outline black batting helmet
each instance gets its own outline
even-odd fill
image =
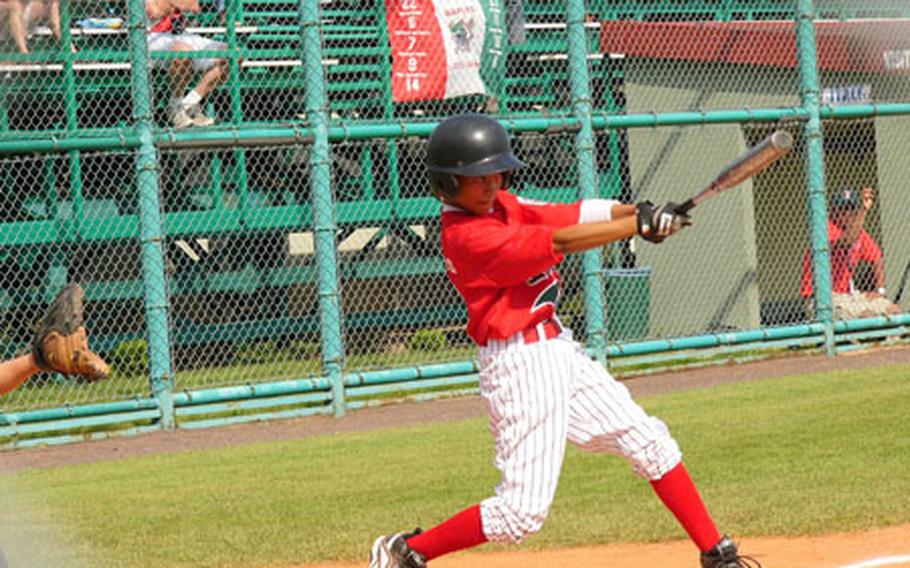
[[[485,115],[477,114],[461,114],[444,119],[431,133],[428,146],[427,161],[431,191],[451,196],[457,195],[457,182],[454,176],[477,177],[497,173],[508,173],[525,165],[513,155],[508,133],[499,122]],[[508,187],[510,176],[504,175],[504,189]]]

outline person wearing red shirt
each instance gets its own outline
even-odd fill
[[[900,314],[900,308],[886,297],[884,261],[881,249],[864,228],[865,219],[874,202],[874,195],[871,187],[866,187],[860,192],[848,189],[834,195],[831,204],[832,213],[827,223],[830,252],[832,299],[834,318],[840,320]],[[804,255],[801,294],[806,302],[808,314],[812,317],[814,313],[813,286],[810,253],[808,249]],[[870,290],[855,281],[855,272],[859,261],[871,264],[875,290]]]
[[[377,537],[371,549],[370,568],[422,568],[435,557],[488,542],[517,543],[542,528],[555,493],[567,441],[586,451],[622,456],[650,485],[699,548],[702,568],[734,568],[746,565],[733,540],[719,533],[681,459],[680,449],[662,420],[647,414],[599,362],[592,360],[555,315],[561,281],[556,268],[566,254],[584,251],[638,235],[657,244],[692,222],[671,203],[658,207],[647,201],[634,205],[611,200],[590,199],[564,205],[527,200],[508,192],[512,172],[524,165],[512,152],[507,132],[497,121],[484,115],[462,114],[443,120],[430,135],[427,161],[432,192],[442,201],[441,245],[448,276],[468,306],[468,333],[479,346],[480,390],[488,409],[490,430],[495,439],[495,464],[502,475],[493,495],[432,528]]]
[[[204,114],[201,108],[201,102],[208,94],[225,81],[228,75],[226,58],[176,58],[152,60],[154,65],[167,67],[169,71],[171,98],[167,112],[173,125],[177,129],[195,126],[209,126],[215,123],[214,118]],[[146,12],[149,23],[147,30],[147,43],[149,52],[162,51],[223,51],[228,47],[225,43],[183,31],[185,14],[201,12],[199,0],[146,0]],[[202,77],[192,90],[185,92],[195,71],[202,73]]]

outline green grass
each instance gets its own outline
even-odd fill
[[[150,567],[278,566],[335,559],[363,559],[375,533],[432,525],[487,496],[499,477],[491,464],[492,442],[483,419],[420,427],[391,429],[24,472],[9,476],[23,505],[45,511],[65,528],[59,539],[78,551],[92,550],[97,556],[91,566]],[[856,530],[910,522],[910,441],[904,421],[910,404],[910,364],[883,368],[759,381],[640,399],[644,407],[668,423],[685,452],[687,464],[721,529],[739,535],[793,535]],[[620,459],[570,451],[547,527],[522,546],[553,547],[625,541],[653,541],[682,538],[681,531],[650,490]],[[0,527],[17,513],[0,507]]]

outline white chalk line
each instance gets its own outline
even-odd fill
[[[910,555],[905,555],[901,556],[897,556],[877,558],[839,567],[840,568],[873,568],[910,562]]]

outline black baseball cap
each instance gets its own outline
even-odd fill
[[[850,189],[843,189],[834,194],[831,200],[831,206],[833,210],[852,210],[859,209],[862,205],[860,192]]]

